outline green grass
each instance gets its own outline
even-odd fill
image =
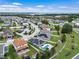
[[[38,49],[40,53],[41,51],[42,53],[42,49],[41,49],[37,46],[30,42],[29,43],[28,41],[29,45],[31,45]]]
[[[5,43],[7,41],[5,40],[0,40],[0,43]]]
[[[4,58],[7,59],[23,59],[18,55],[17,54],[13,46],[14,45],[11,45],[7,48],[9,48],[9,52],[8,52],[6,57]]]
[[[55,35],[58,35],[57,31],[56,31],[51,34]]]
[[[67,42],[66,46],[60,54],[53,59],[70,59],[78,53],[79,53],[79,35],[74,32],[71,34],[75,36],[74,37],[73,39],[70,35],[67,35],[67,40],[66,38]],[[74,48],[75,47],[76,48],[72,49],[72,45],[74,45],[75,44]],[[74,43],[72,43],[72,38],[74,41]]]
[[[36,50],[29,45],[29,49],[30,51],[26,53],[31,57],[36,53]]]
[[[0,43],[5,43],[6,42],[6,38],[5,40],[3,36],[2,39],[0,36]]]
[[[52,31],[52,36],[50,40],[54,42],[56,42],[60,39],[60,35],[57,34],[57,31]],[[55,35],[55,36],[54,37],[54,35]]]
[[[0,23],[0,25],[1,27],[3,23]]]
[[[54,42],[56,42],[60,39],[60,35],[59,37],[53,36],[52,36],[50,40]]]

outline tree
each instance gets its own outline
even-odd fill
[[[42,59],[44,57],[43,53],[38,53],[37,51],[36,58],[37,59]]]
[[[3,27],[1,27],[0,30],[1,32],[3,29]]]
[[[42,53],[41,59],[46,59],[46,54],[44,53]]]
[[[44,59],[49,59],[50,55],[49,48],[46,48],[45,53],[46,58]]]
[[[4,23],[4,21],[0,19],[0,23]]]
[[[36,54],[36,59],[49,59],[50,55],[50,52],[48,48],[43,52],[39,53]]]
[[[50,56],[51,56],[55,54],[56,50],[55,51],[56,46],[52,47],[54,48],[51,48],[50,52],[49,50]]]
[[[10,59],[16,59],[16,55],[15,50],[12,44],[11,46],[10,44],[9,48],[9,52],[8,53],[10,57]]]
[[[39,59],[39,53],[36,54],[36,59]]]
[[[59,25],[55,25],[55,28],[58,34],[59,34],[60,26]]]
[[[13,26],[16,26],[16,24],[17,23],[13,22]]]
[[[49,24],[47,20],[42,20],[41,22],[44,24]]]
[[[73,30],[73,29],[72,25],[71,25],[67,23],[65,23],[62,28],[61,33],[63,34],[67,33],[65,34],[70,34]]]
[[[2,36],[0,36],[0,40],[3,40],[5,38]]]
[[[72,22],[73,20],[77,18],[77,16],[71,15],[68,17],[68,22]]]
[[[62,43],[66,41],[66,35],[64,33],[61,37],[61,41]]]

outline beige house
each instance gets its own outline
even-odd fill
[[[14,39],[13,44],[14,47],[18,55],[22,55],[26,54],[29,50],[28,47],[29,49],[28,43],[23,39]]]

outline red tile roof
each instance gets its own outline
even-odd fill
[[[13,44],[16,49],[16,50],[20,50],[26,48],[28,48],[28,43],[23,39],[15,39],[13,42]]]

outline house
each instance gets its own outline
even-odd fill
[[[50,31],[46,30],[41,30],[38,36],[44,40],[49,40],[51,38],[51,34]]]
[[[3,49],[3,54],[5,54],[9,52],[9,48],[7,47],[10,45],[4,44]]]
[[[42,30],[46,30],[50,31],[50,29],[48,25],[44,24],[43,24],[39,26]]]
[[[39,46],[43,44],[45,42],[39,39],[42,39],[40,38],[35,37],[29,40],[29,41],[33,43],[35,45]]]
[[[4,30],[4,37],[8,39],[12,39],[14,35],[13,34],[11,31],[12,30]]]
[[[3,59],[4,57],[4,52],[3,54],[4,47],[3,49],[4,44],[1,44],[0,47],[0,59]]]
[[[29,49],[28,43],[23,39],[14,39],[13,44],[14,47],[18,55],[22,55],[26,54],[29,50],[28,47]]]
[[[75,28],[79,28],[79,23],[75,23],[74,26]]]

